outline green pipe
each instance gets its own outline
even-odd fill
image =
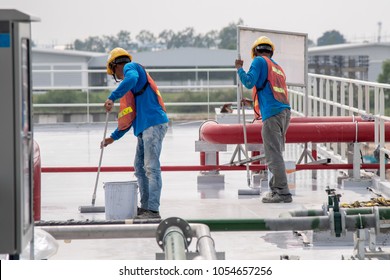
[[[213,219],[215,220],[207,219],[203,220],[199,219],[191,220],[186,221],[189,223],[198,223],[207,225],[211,231],[265,231],[312,230],[316,231],[325,230],[330,230],[330,218],[327,216],[318,216],[314,217],[291,217],[285,218],[263,219]],[[364,214],[358,213],[358,215],[345,215],[345,230],[354,230],[364,228],[368,228],[377,227],[376,214]],[[379,209],[379,220],[381,221],[385,220],[390,221],[390,209],[383,209]]]
[[[315,217],[295,217],[287,218],[265,219],[236,219],[206,220],[187,220],[188,223],[198,223],[205,224],[209,227],[211,231],[273,231],[296,230],[325,230],[329,229],[329,216],[319,216]]]
[[[280,218],[297,217],[308,217],[321,216],[325,216],[324,211],[325,210],[319,209],[301,209],[299,210],[295,210],[283,213],[282,212],[279,216]]]
[[[358,215],[373,214],[373,208],[346,208],[344,210],[347,216],[348,215]]]
[[[363,208],[352,208],[344,209],[347,216],[348,215],[360,215],[373,214],[374,212],[374,207],[365,207]],[[380,218],[380,220],[389,220],[390,218],[390,207],[378,207],[379,214]]]
[[[302,209],[300,210],[295,210],[280,214],[279,218],[296,217],[303,217],[324,216],[328,214],[324,214],[322,209]],[[360,208],[341,208],[341,211],[345,211],[346,216],[347,215],[361,215],[372,214],[374,213],[373,209],[375,208],[373,207],[362,207]],[[381,219],[390,219],[390,207],[378,207],[379,213]]]

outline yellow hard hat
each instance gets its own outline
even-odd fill
[[[275,48],[274,44],[272,42],[269,38],[265,36],[262,36],[255,40],[255,42],[253,44],[251,50],[251,52],[252,60],[255,56],[255,49],[260,45],[269,45],[271,48],[271,49],[270,49],[265,46],[264,50],[265,49],[267,49],[271,51],[271,50],[272,49],[272,53],[274,52]]]
[[[108,57],[106,66],[107,72],[108,75],[112,75],[114,74],[112,68],[115,64],[132,61],[132,57],[127,51],[122,48],[117,47],[112,50],[111,51]]]

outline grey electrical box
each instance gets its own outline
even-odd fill
[[[0,213],[0,254],[19,255],[33,238],[33,149],[31,67],[31,22],[37,19],[16,10],[8,9],[0,9],[0,95],[1,99],[0,106]]]

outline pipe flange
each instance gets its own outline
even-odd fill
[[[164,237],[167,230],[169,228],[173,226],[178,227],[182,231],[184,236],[187,243],[187,248],[190,244],[192,239],[192,231],[190,225],[184,220],[180,218],[176,217],[170,217],[160,222],[159,226],[157,227],[156,234],[156,240],[161,249],[164,249]]]

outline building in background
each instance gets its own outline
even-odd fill
[[[390,59],[390,43],[361,43],[357,44],[342,44],[308,48],[309,56],[309,73],[315,73],[364,80],[374,82],[376,82],[379,75],[382,71],[382,64],[385,60]]]
[[[87,70],[89,69],[89,64],[92,58],[101,56],[106,54],[99,53],[69,50],[41,49],[36,48],[32,48],[32,69],[33,73],[32,78],[33,87],[38,88],[61,87],[70,87],[68,88],[77,87],[87,87],[92,83],[89,79]]]
[[[222,70],[228,68],[234,68],[234,61],[237,56],[237,50],[232,50],[197,48],[179,48],[166,50],[132,53],[134,61],[140,63],[148,69],[221,69],[221,71],[200,72],[194,71],[162,72],[152,73],[153,77],[159,85],[169,86],[174,85],[178,86],[216,84],[220,85],[236,83],[236,73]],[[33,85],[35,88],[62,87],[80,87],[112,85],[112,80],[105,74],[107,54],[101,53],[79,51],[32,48]],[[363,43],[359,44],[342,44],[308,48],[309,63],[308,68],[310,73],[315,73],[370,81],[375,83],[382,70],[382,63],[390,57],[390,43]],[[60,70],[64,72],[55,72]]]
[[[141,64],[148,70],[155,69],[221,69],[221,71],[204,72],[190,71],[166,72],[158,72],[151,74],[159,85],[173,85],[177,86],[190,85],[206,85],[206,83],[215,84],[233,84],[237,81],[235,72],[222,70],[228,68],[232,70],[237,53],[233,50],[218,50],[202,48],[179,48],[175,49],[148,52],[132,53],[133,60]],[[32,52],[33,78],[33,86],[39,88],[53,86],[69,87],[106,86],[113,82],[106,74],[106,62],[108,54],[78,51],[43,49],[33,48]],[[52,70],[66,70],[63,72],[49,72]],[[88,74],[87,70],[93,71]]]

